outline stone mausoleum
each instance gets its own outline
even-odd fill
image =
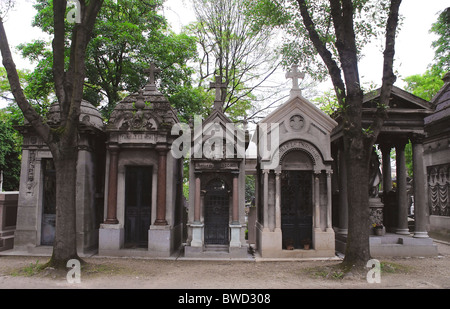
[[[264,258],[333,258],[337,251],[345,252],[348,219],[347,202],[346,167],[342,155],[342,129],[339,117],[331,118],[302,96],[298,81],[305,76],[294,66],[286,75],[293,83],[289,99],[258,123],[252,141],[257,150],[256,158],[250,158],[247,152],[250,141],[246,126],[233,123],[223,112],[223,92],[225,87],[219,75],[211,86],[216,92],[214,104],[208,117],[190,126],[189,199],[183,197],[183,157],[175,154],[173,148],[184,134],[172,128],[181,125],[175,110],[157,88],[155,74],[160,71],[152,63],[147,84],[136,93],[130,94],[118,103],[106,125],[99,112],[88,102],[82,101],[80,118],[77,173],[77,247],[80,255],[165,257],[208,258],[213,257],[250,258],[249,247],[256,249],[255,255]],[[449,84],[447,75],[444,87],[431,103],[420,99],[396,87],[392,91],[387,120],[377,141],[371,164],[370,205],[372,222],[383,226],[380,235],[373,235],[370,240],[372,255],[435,255],[437,250],[428,234],[430,227],[448,227],[448,174],[448,114]],[[55,219],[55,172],[50,151],[30,125],[26,124],[18,128],[24,137],[21,173],[13,251],[18,254],[51,254],[54,237]],[[374,114],[379,91],[365,96],[363,108],[363,122],[369,123]],[[250,174],[256,179],[253,207],[245,204],[246,178]],[[412,144],[414,178],[409,182],[405,164],[405,147],[410,140]],[[57,125],[59,121],[59,105],[53,104],[48,115],[49,125]],[[0,226],[2,235],[11,243],[12,222],[9,218],[5,228]],[[392,180],[390,152],[395,148],[396,174]]]
[[[288,101],[265,118],[259,123],[257,141],[258,149],[256,183],[258,191],[256,198],[257,209],[256,232],[256,247],[262,257],[292,258],[297,257],[335,257],[335,242],[332,224],[332,189],[331,185],[332,165],[330,134],[337,123],[317,107],[302,96],[297,80],[303,76],[294,65],[293,70],[286,76],[293,79],[293,86]]]

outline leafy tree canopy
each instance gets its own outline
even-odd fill
[[[176,95],[169,99],[176,108],[186,112],[192,112],[187,106],[198,107],[183,100],[192,99],[195,95],[189,92],[195,92],[191,84],[192,69],[187,62],[196,55],[195,38],[184,33],[176,34],[170,30],[165,18],[159,14],[158,10],[162,8],[163,0],[141,0],[119,1],[105,0],[95,24],[91,40],[86,52],[86,78],[83,97],[96,106],[99,106],[106,120],[119,100],[124,97],[126,93],[135,92],[146,83],[147,77],[144,72],[152,61],[162,69],[160,90],[167,95]],[[28,86],[30,93],[37,99],[51,99],[53,86],[51,42],[46,42],[41,40],[19,46],[23,56],[37,63],[37,68],[31,75]],[[48,34],[53,35],[53,1],[38,0],[35,6],[38,12],[34,20],[33,25],[38,27]],[[70,36],[66,34],[66,64],[68,63],[70,40]],[[66,33],[72,32],[73,24],[66,22]],[[72,8],[68,6],[67,11]]]

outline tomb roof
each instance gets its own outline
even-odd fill
[[[104,125],[102,117],[99,111],[89,102],[82,99],[80,107],[80,115],[79,119],[80,123],[84,124],[90,127],[94,127],[101,130],[103,129]],[[47,116],[47,120],[49,124],[56,124],[60,122],[60,106],[57,101],[50,106],[49,111]]]

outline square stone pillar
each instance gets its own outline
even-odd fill
[[[123,227],[119,224],[107,224],[105,223],[100,225],[99,234],[99,254],[101,255],[108,254],[112,250],[118,250],[122,248],[124,241],[124,231]]]
[[[191,247],[203,247],[203,232],[204,224],[202,223],[195,223],[194,221],[194,223],[190,225],[192,230],[192,234]]]
[[[230,229],[231,237],[229,245],[231,247],[241,247],[240,234],[242,226],[241,224],[237,223],[233,223],[229,225]]]

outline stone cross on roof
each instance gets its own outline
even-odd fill
[[[226,89],[226,83],[223,83],[222,80],[222,76],[215,76],[215,83],[211,82],[210,85],[210,89],[215,89],[215,94],[214,109],[221,109],[223,104],[222,99],[222,89]]]
[[[291,78],[292,80],[293,85],[291,91],[291,96],[294,96],[298,94],[301,95],[301,90],[299,87],[299,79],[303,79],[305,77],[305,73],[299,72],[298,69],[298,65],[292,65],[292,71],[286,73],[286,78]]]
[[[145,73],[149,74],[149,84],[151,85],[155,85],[155,74],[161,72],[161,68],[160,70],[154,63],[151,63],[150,66],[150,68],[144,70],[144,74]]]

